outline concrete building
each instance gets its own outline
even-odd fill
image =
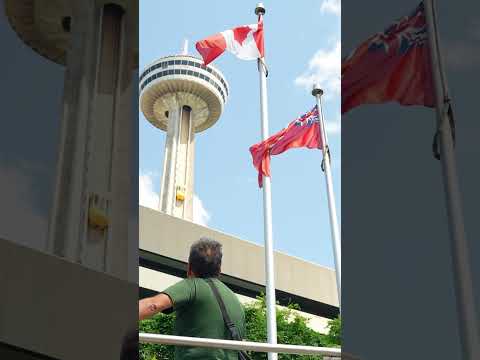
[[[161,187],[159,211],[140,207],[139,215],[140,245],[140,264],[139,279],[142,298],[163,290],[185,276],[189,246],[203,235],[213,238],[223,243],[224,255],[221,279],[238,294],[242,302],[249,302],[265,291],[264,262],[264,248],[257,245],[191,222],[193,214],[194,170],[194,134],[210,127],[219,119],[229,93],[229,87],[222,73],[212,65],[204,66],[201,59],[186,55],[186,48],[183,55],[164,57],[148,65],[140,75],[140,108],[149,122],[156,127],[166,131],[165,155]],[[338,313],[338,304],[334,271],[278,252],[275,254],[277,298],[281,305],[297,302],[310,320],[311,327],[321,332],[326,332],[327,319],[335,317]]]
[[[18,245],[11,241],[0,238],[0,291],[2,295],[0,306],[0,359],[5,360],[15,359],[36,360],[77,360],[94,359],[119,360],[124,338],[137,328],[138,316],[136,311],[126,310],[136,308],[138,297],[138,285],[109,275],[52,255]]]
[[[229,90],[227,82],[221,72],[212,65],[204,66],[202,60],[185,54],[176,56],[170,56],[159,59],[146,67],[140,76],[140,107],[144,115],[152,125],[167,132],[159,208],[163,212],[183,219],[192,220],[193,216],[194,162],[194,154],[195,134],[209,128],[219,119],[228,96]]]
[[[223,246],[223,262],[221,280],[239,295],[243,302],[248,302],[265,291],[264,260],[264,247],[201,225],[141,206],[139,210],[140,250],[140,269],[139,273],[140,297],[146,297],[163,290],[185,276],[190,245],[202,236],[210,237],[221,242]],[[325,332],[328,319],[334,318],[339,313],[335,275],[335,271],[280,252],[275,252],[275,273],[276,297],[280,304],[285,306],[292,302],[300,305],[303,315],[311,319],[310,326],[320,332]]]
[[[23,42],[39,54],[65,67],[65,81],[55,191],[49,226],[48,245],[46,251],[96,270],[103,271],[123,279],[127,279],[128,263],[132,261],[132,248],[128,243],[129,210],[131,206],[131,177],[125,175],[134,172],[131,167],[132,142],[130,136],[134,124],[132,106],[133,74],[138,65],[138,1],[118,0],[57,0],[53,1],[35,0],[5,0],[5,10],[10,24]]]

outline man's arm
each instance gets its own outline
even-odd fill
[[[153,297],[143,299],[139,301],[139,320],[143,320],[151,317],[156,314],[173,306],[173,304],[169,296],[165,294],[161,293]]]

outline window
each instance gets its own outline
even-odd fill
[[[174,60],[170,60],[169,62],[168,60],[168,65],[174,65]]]
[[[181,63],[183,65],[187,65],[188,61],[186,60],[182,60]]]
[[[174,60],[174,64],[176,65],[180,65],[181,61],[179,60]]]
[[[188,70],[187,73],[187,75],[193,75],[193,71],[192,70]]]
[[[223,79],[221,81],[228,96],[228,88],[226,84]]]
[[[187,71],[184,69],[182,69],[181,72],[182,75],[186,75]]]
[[[174,70],[168,70],[168,75],[173,75],[174,74]]]

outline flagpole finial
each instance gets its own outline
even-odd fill
[[[313,85],[312,91],[312,95],[316,97],[317,95],[322,96],[324,92],[323,91],[318,85],[319,84],[315,83]]]
[[[255,9],[255,14],[258,15],[264,15],[265,13],[265,8],[263,4],[263,3],[259,2],[261,3],[258,3]]]

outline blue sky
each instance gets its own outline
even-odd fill
[[[270,135],[277,132],[298,116],[312,108],[315,102],[310,92],[313,78],[325,89],[324,110],[333,162],[334,185],[338,212],[340,217],[341,156],[340,139],[340,7],[338,0],[304,0],[301,7],[291,2],[265,1],[266,13],[264,20],[266,59],[270,73],[267,81]],[[260,126],[258,74],[255,61],[243,61],[226,52],[213,63],[222,71],[230,85],[230,95],[221,118],[212,128],[196,135],[195,190],[198,199],[195,205],[195,220],[213,228],[259,244],[263,244],[263,212],[262,191],[258,188],[256,171],[252,165],[248,147],[260,140]],[[320,168],[322,155],[319,150],[294,149],[272,158],[273,237],[275,249],[324,266],[334,267],[324,175]],[[256,1],[190,1],[160,2],[156,0],[141,0],[140,5],[140,72],[149,63],[163,56],[180,53],[185,37],[190,41],[189,54],[197,55],[194,45],[195,41],[233,27],[256,22],[254,11]],[[162,170],[165,133],[153,127],[140,112],[139,145],[140,204],[156,208]]]

